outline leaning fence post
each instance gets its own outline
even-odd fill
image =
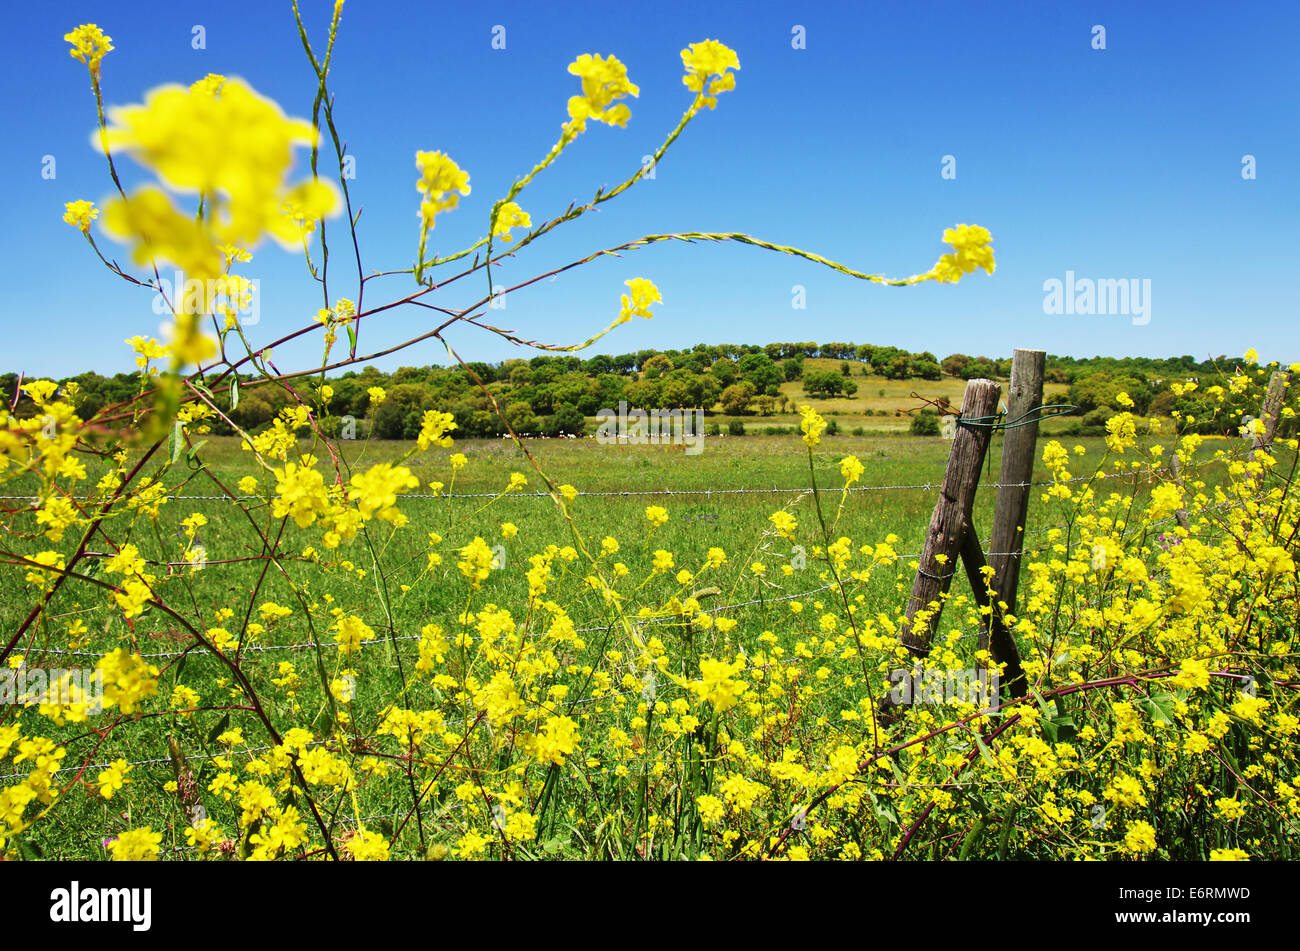
[[[974,379],[967,384],[944,477],[926,536],[900,636],[900,642],[919,658],[928,654],[930,641],[941,610],[941,599],[950,587],[952,576],[957,571],[964,527],[970,516],[981,470],[990,440],[1001,386],[992,380]]]
[[[1261,420],[1263,424],[1263,431],[1252,439],[1251,455],[1252,460],[1258,450],[1271,451],[1271,445],[1279,422],[1288,382],[1288,373],[1280,370],[1272,373],[1266,394],[1261,407]],[[1255,480],[1257,486],[1263,483],[1263,474],[1262,470]]]
[[[1182,465],[1176,448],[1170,455],[1169,468],[1173,482],[1181,489],[1185,490],[1185,485],[1181,471]],[[1184,504],[1175,511],[1175,516],[1181,528],[1190,533],[1190,520],[1188,511]]]
[[[999,486],[997,491],[988,562],[994,570],[993,586],[997,601],[1006,605],[1004,612],[1015,615],[1021,556],[1035,460],[1038,421],[1037,417],[1004,430]],[[1007,395],[1007,421],[1011,424],[1042,407],[1046,354],[1043,350],[1015,349],[1013,356],[1010,384]],[[1003,663],[1011,660],[995,641],[991,647],[994,663]],[[979,647],[990,650],[989,628],[985,625],[981,630]]]

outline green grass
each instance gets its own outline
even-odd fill
[[[399,505],[411,523],[399,532],[380,522],[336,553],[321,548],[319,529],[285,526],[277,548],[297,587],[259,556],[258,530],[274,540],[280,527],[265,501],[250,502],[248,516],[228,501],[181,497],[163,505],[158,519],[138,518],[127,535],[111,523],[108,532],[118,544],[131,541],[156,562],[178,561],[184,545],[177,536],[182,518],[200,512],[209,522],[200,532],[209,563],[198,573],[179,567],[164,585],[168,602],[201,627],[221,625],[237,633],[246,615],[267,600],[295,608],[295,615],[261,635],[256,647],[323,642],[324,647],[248,652],[243,664],[278,720],[329,733],[330,708],[317,676],[317,662],[332,677],[342,665],[329,633],[326,594],[366,619],[380,638],[353,661],[361,675],[354,728],[366,734],[389,702],[421,710],[437,704],[430,684],[411,677],[420,628],[435,621],[452,630],[466,603],[467,587],[446,544],[441,566],[427,569],[428,532],[437,532],[457,546],[477,535],[504,548],[505,565],[491,573],[471,607],[496,602],[525,622],[527,556],[550,545],[570,545],[572,537],[550,498],[535,496],[542,483],[521,451],[506,440],[466,440],[455,447],[470,458],[451,490],[455,496],[499,493],[515,470],[529,476],[527,489],[503,498],[411,498]],[[799,519],[801,544],[812,546],[818,536],[806,453],[798,437],[710,437],[701,455],[687,456],[679,446],[603,446],[592,440],[529,440],[529,450],[557,484],[570,483],[591,494],[577,498],[573,520],[594,555],[606,534],[618,538],[634,579],[644,576],[653,549],[673,551],[677,568],[699,569],[711,545],[726,549],[727,564],[686,587],[718,586],[706,608],[742,605],[725,613],[741,622],[728,636],[713,630],[695,649],[760,651],[759,634],[775,627],[790,648],[788,599],[822,587],[815,568],[783,576],[780,566],[791,562],[792,544],[773,535],[767,516],[784,506]],[[70,583],[56,596],[25,643],[29,664],[66,667],[88,662],[119,645],[153,655],[164,697],[179,682],[199,691],[205,706],[245,705],[220,662],[195,647],[194,637],[180,621],[154,608],[130,624],[103,607],[103,593]],[[919,552],[951,443],[938,437],[825,437],[813,467],[830,522],[839,496],[838,459],[852,452],[866,464],[863,486],[923,486],[852,492],[832,536],[850,536],[855,546],[898,535],[897,552]],[[181,848],[186,821],[175,798],[161,789],[172,773],[166,761],[138,765],[132,786],[111,801],[76,794],[34,830],[29,844],[49,856],[103,858],[102,837],[136,825],[133,808],[159,826],[158,814],[169,815],[163,848]],[[207,709],[191,716],[159,714],[155,705],[143,719],[125,720],[104,737],[72,726],[61,732],[70,749],[67,764],[166,760],[169,735],[193,758],[201,788],[214,776],[215,736],[229,724],[242,724],[253,747],[270,741],[248,711]],[[580,560],[558,571],[555,585],[578,629],[588,629],[586,648],[569,659],[580,667],[615,647],[608,608],[580,582],[585,571]],[[203,451],[204,468],[186,473],[183,457],[164,479],[181,496],[212,496],[252,470],[251,458],[233,439],[211,438]],[[896,611],[910,588],[913,570],[905,558],[857,588],[869,613]],[[362,813],[384,816],[412,800],[403,775],[367,784]],[[402,457],[407,443],[341,443],[342,473]],[[451,480],[446,449],[432,449],[406,462],[422,483]],[[12,632],[31,607],[32,597],[11,587],[0,608],[0,626]],[[42,654],[43,648],[65,649],[64,625],[82,617],[90,625],[82,655]],[[455,802],[444,785],[440,804],[424,817],[433,839],[454,825]],[[1034,495],[1027,524],[1032,545],[1060,516]],[[270,683],[284,659],[294,662],[303,684],[292,700]],[[661,603],[680,589],[671,576],[649,581],[637,603]],[[6,544],[31,553],[52,547],[69,554],[75,543],[70,534],[61,543],[11,537]],[[986,534],[996,491],[984,488],[977,497],[975,523]],[[652,503],[670,511],[669,524],[649,535],[644,510]],[[228,832],[235,826],[228,806],[204,792],[204,800]],[[49,729],[48,722],[29,710],[17,713],[26,729]],[[309,545],[319,550],[319,562],[292,560]],[[996,482],[998,440],[983,482]],[[1094,459],[1104,450],[1100,439],[1081,439]],[[583,708],[584,724],[608,708],[602,703]],[[578,697],[590,679],[575,674],[570,685]],[[503,521],[519,527],[516,539],[501,538]],[[832,592],[805,597],[812,613]],[[400,847],[409,855],[418,852],[409,830]],[[747,568],[755,560],[768,566],[762,579]],[[217,620],[223,608],[234,612],[229,622]],[[774,489],[770,492],[730,492],[726,489]],[[100,536],[89,549],[105,550]]]

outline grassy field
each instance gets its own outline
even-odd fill
[[[528,556],[575,540],[525,455],[508,440],[469,440],[455,445],[470,461],[453,482],[445,448],[418,453],[405,461],[422,484],[411,495],[428,495],[432,480],[448,482],[447,497],[403,498],[399,507],[410,523],[398,531],[378,521],[349,545],[334,551],[321,548],[320,531],[271,517],[265,474],[245,513],[228,500],[211,499],[254,469],[235,439],[210,438],[200,468],[187,472],[183,459],[162,477],[176,497],[114,540],[136,543],[182,618],[153,608],[131,622],[87,599],[88,588],[70,585],[55,597],[23,653],[29,665],[74,666],[123,645],[158,667],[162,698],[182,683],[203,699],[198,713],[152,712],[120,719],[105,733],[67,728],[68,767],[86,765],[85,780],[116,758],[135,763],[131,784],[111,800],[75,795],[32,832],[26,847],[45,856],[103,858],[105,839],[150,817],[166,848],[185,856],[187,818],[165,783],[175,779],[168,758],[169,736],[190,756],[200,789],[253,757],[250,751],[224,761],[218,736],[239,725],[251,751],[271,743],[223,664],[198,647],[194,630],[219,625],[238,635],[268,601],[294,609],[291,616],[245,636],[239,663],[275,715],[324,736],[338,729],[369,751],[383,711],[393,702],[412,709],[459,704],[414,673],[420,632],[429,623],[455,630],[460,612],[508,608],[522,627],[537,624],[527,607]],[[660,605],[707,587],[705,607],[739,623],[728,631],[693,632],[660,617],[645,627],[664,636],[682,673],[691,673],[689,657],[795,651],[810,637],[817,644],[816,618],[835,604],[823,568],[775,533],[767,517],[782,507],[799,519],[799,544],[813,550],[820,540],[807,454],[797,436],[708,438],[700,456],[687,456],[679,446],[602,446],[593,439],[528,440],[529,451],[556,483],[577,486],[573,525],[595,555],[604,536],[616,538],[636,585],[628,606]],[[829,537],[848,536],[855,546],[895,538],[898,561],[876,567],[852,592],[866,616],[899,611],[914,576],[910,555],[920,550],[951,444],[943,438],[825,436],[813,467],[827,523],[835,522],[841,487],[838,459],[854,453],[866,467],[859,491],[852,491]],[[558,673],[584,735],[594,736],[624,720],[630,691],[617,677],[630,655],[604,601],[583,584],[583,562],[556,560],[553,588],[583,638],[571,645]],[[436,783],[417,825],[401,824],[414,795],[411,775],[400,772],[368,781],[358,801],[338,793],[331,801],[339,824],[380,828],[398,854],[417,858],[434,843],[453,841],[463,827],[453,781]],[[599,832],[601,810],[625,809],[632,784],[614,776],[607,788],[588,777],[568,821],[552,823],[519,853],[596,857],[624,847]],[[349,661],[358,691],[349,722],[338,721],[323,685],[347,670],[330,634],[331,605],[344,605],[370,623],[378,640]],[[477,535],[499,549],[496,567],[472,596],[446,544],[441,565],[429,566],[430,532],[459,547]],[[408,443],[341,442],[341,475],[406,456]],[[201,571],[182,566],[182,520],[198,513],[207,519],[197,533],[207,558]],[[1059,510],[1034,494],[1027,528],[1029,549],[1045,543],[1044,530],[1061,522]],[[862,699],[853,689],[826,689],[805,714],[820,723]],[[696,575],[686,583],[648,571],[652,552],[662,548]],[[11,632],[31,608],[32,598],[13,590],[4,596],[0,624]],[[230,830],[238,812],[228,793],[202,794],[209,812]],[[988,530],[995,490],[986,487],[977,497],[976,525]],[[645,518],[647,505],[663,505],[670,520],[652,533]],[[498,498],[513,471],[526,474],[527,488]],[[995,440],[984,482],[996,482],[999,440]],[[39,538],[9,541],[33,553],[51,546]],[[1090,460],[1105,452],[1099,439],[1081,439]],[[721,567],[703,568],[715,545],[727,553]],[[826,661],[827,672],[857,669],[851,662]],[[668,777],[661,810],[678,794]],[[270,565],[263,538],[274,546],[280,564]],[[663,857],[687,853],[675,838]],[[17,714],[24,723],[39,719],[28,709]],[[594,751],[587,767],[605,771]],[[529,774],[538,793],[544,773]],[[791,602],[809,608],[793,616]],[[960,578],[953,593],[969,590]]]
[[[825,398],[806,395],[800,380],[785,382],[780,387],[781,394],[789,400],[790,411],[766,416],[747,415],[740,418],[718,413],[717,419],[724,428],[731,419],[740,419],[748,428],[760,431],[771,426],[798,426],[797,405],[810,405],[826,418],[835,420],[840,427],[849,431],[861,427],[868,433],[906,433],[915,412],[926,405],[919,397],[937,401],[945,399],[959,407],[966,385],[965,380],[946,375],[939,380],[891,380],[877,374],[862,375],[868,364],[825,358],[808,358],[803,361],[804,373],[819,371],[840,372],[842,363],[849,363],[851,371],[850,379],[859,386],[853,397]],[[1069,385],[1049,383],[1044,386],[1044,404],[1067,402]],[[1041,429],[1044,434],[1055,433],[1068,423],[1060,419],[1044,422]]]

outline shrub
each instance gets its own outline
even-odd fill
[[[924,436],[939,436],[941,431],[940,421],[937,413],[927,408],[923,410],[912,418],[909,429],[911,435]]]

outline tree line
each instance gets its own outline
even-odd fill
[[[329,378],[329,426],[357,425],[377,438],[410,439],[418,432],[423,412],[436,407],[453,413],[461,436],[498,436],[506,431],[492,405],[495,399],[516,433],[551,435],[583,432],[586,419],[623,401],[643,409],[699,407],[733,416],[789,412],[795,400],[781,390],[782,384],[798,380],[805,395],[828,399],[853,398],[864,375],[899,380],[937,381],[945,377],[1007,379],[1012,359],[952,354],[940,359],[928,351],[916,353],[890,346],[806,342],[759,345],[699,344],[687,350],[643,350],[616,355],[548,356],[455,366],[402,367],[390,373],[370,367]],[[1121,410],[1122,392],[1133,402],[1132,411],[1144,415],[1169,415],[1174,411],[1197,418],[1191,428],[1204,433],[1229,433],[1253,410],[1229,396],[1221,405],[1206,393],[1214,386],[1225,386],[1240,359],[1069,357],[1048,355],[1046,381],[1068,384],[1079,433],[1102,431],[1109,416]],[[244,430],[258,431],[296,400],[283,386],[243,379],[236,404],[228,390],[214,394],[219,408]],[[121,373],[107,377],[89,371],[57,382],[75,385],[80,414],[86,419],[140,391],[140,373]],[[19,376],[13,372],[0,374],[0,396],[12,406]],[[811,357],[841,361],[838,371],[804,367]],[[1179,398],[1170,385],[1197,379],[1198,389]],[[29,400],[17,402],[18,417],[36,412]],[[215,419],[211,430],[218,434],[234,432],[227,423]],[[374,387],[384,390],[382,402],[374,402]],[[303,380],[290,382],[302,396]]]

